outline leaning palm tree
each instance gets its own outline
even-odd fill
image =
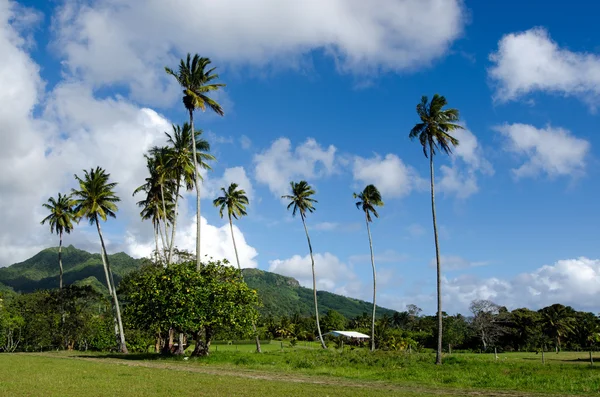
[[[249,203],[246,193],[243,189],[237,189],[238,185],[232,182],[226,190],[223,186],[221,190],[224,195],[213,200],[213,204],[215,207],[219,207],[219,214],[222,219],[226,209],[227,211],[228,217],[234,250],[239,271],[243,278],[239,257],[232,226],[232,217],[237,220],[243,216],[247,216],[246,207]],[[257,352],[261,352],[260,340],[256,331],[255,323],[253,321],[253,330],[255,334]]]
[[[191,130],[195,132],[193,114],[194,110],[199,109],[203,111],[208,107],[217,114],[223,116],[224,112],[221,106],[213,99],[209,97],[210,93],[219,89],[225,86],[225,84],[213,82],[219,78],[218,74],[214,73],[215,68],[206,69],[212,64],[209,58],[199,57],[196,53],[193,58],[188,52],[186,60],[180,60],[179,70],[177,72],[165,66],[166,73],[174,77],[179,84],[183,89],[183,103],[189,115],[190,125]],[[198,164],[195,164],[195,173],[197,200],[196,199],[197,210],[196,219],[197,225],[196,254],[197,268],[199,269],[201,265],[201,253],[200,242],[201,238],[200,197],[200,174]],[[196,146],[190,142],[193,152],[193,158],[196,159]]]
[[[184,123],[182,127],[176,125],[172,125],[173,131],[172,135],[165,132],[170,145],[166,160],[166,167],[174,178],[175,186],[175,194],[174,209],[175,215],[172,225],[172,234],[170,242],[167,263],[171,263],[173,255],[174,243],[176,231],[176,227],[179,193],[182,182],[188,191],[192,190],[196,184],[195,180],[202,180],[202,177],[196,178],[196,165],[205,170],[212,170],[207,161],[214,161],[215,157],[210,154],[210,144],[205,139],[201,138],[202,130],[196,130],[192,135],[192,129],[189,123]],[[195,151],[190,149],[195,146]]]
[[[303,180],[297,183],[291,181],[290,183],[292,194],[282,196],[283,199],[291,200],[287,207],[288,211],[292,207],[292,215],[294,216],[298,213],[300,213],[308,243],[311,260],[312,270],[313,291],[315,311],[317,329],[321,345],[325,350],[325,346],[320,327],[317,296],[314,259],[313,254],[312,247],[305,220],[306,214],[307,211],[311,213],[315,210],[314,205],[317,201],[311,197],[316,193],[307,182]]]
[[[72,194],[74,198],[75,211],[78,218],[86,217],[91,225],[96,225],[101,244],[101,257],[103,262],[107,285],[108,290],[112,297],[113,301],[113,308],[116,326],[115,332],[121,353],[127,353],[127,350],[116,287],[108,258],[100,224],[100,220],[106,221],[108,217],[116,218],[116,212],[118,209],[116,203],[120,201],[119,197],[114,192],[117,183],[109,181],[110,175],[104,169],[97,167],[96,169],[84,170],[84,177],[74,176],[79,185],[79,190],[72,188]]]
[[[453,131],[464,128],[458,124],[454,124],[459,120],[459,111],[456,109],[442,109],[447,103],[445,97],[435,94],[429,103],[427,96],[423,96],[416,109],[421,121],[413,127],[409,135],[410,139],[418,139],[422,147],[424,155],[429,158],[430,167],[431,189],[431,201],[437,268],[437,295],[438,341],[436,359],[436,364],[442,364],[442,306],[441,283],[441,269],[436,217],[435,202],[434,175],[434,155],[440,150],[447,154],[451,154],[451,148],[458,145],[459,141],[449,134]]]
[[[70,196],[59,193],[57,197],[58,198],[50,197],[47,202],[43,204],[43,207],[49,210],[50,214],[41,221],[41,224],[49,223],[51,233],[55,233],[59,235],[59,248],[58,253],[59,275],[59,289],[62,290],[63,286],[63,278],[62,251],[63,233],[69,234],[73,229],[73,221],[76,221],[76,216],[73,209],[74,203]]]
[[[357,209],[362,209],[365,213],[366,226],[368,234],[370,251],[373,276],[373,307],[371,327],[371,351],[375,351],[375,328],[376,306],[376,272],[371,234],[369,225],[372,220],[371,214],[378,218],[379,216],[375,207],[384,205],[381,195],[377,188],[372,183],[371,185],[366,186],[360,194],[354,193],[353,198],[360,200],[356,202]]]

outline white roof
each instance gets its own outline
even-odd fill
[[[333,330],[325,335],[330,334],[336,336],[343,336],[351,338],[369,338],[369,336],[365,334],[359,332],[353,331],[341,331]]]

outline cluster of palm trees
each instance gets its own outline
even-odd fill
[[[143,220],[151,220],[154,228],[156,260],[168,264],[173,261],[179,199],[182,185],[187,191],[196,190],[196,267],[201,268],[201,219],[200,215],[201,169],[210,170],[208,162],[215,159],[210,153],[210,144],[201,137],[203,131],[194,129],[194,111],[209,109],[222,117],[224,110],[210,95],[226,85],[216,82],[219,77],[211,63],[211,59],[188,54],[186,58],[181,60],[177,71],[165,67],[166,73],[174,77],[183,90],[183,104],[189,116],[189,121],[180,126],[174,124],[172,134],[166,133],[168,145],[161,147],[153,147],[146,155],[148,174],[144,184],[134,190],[134,194],[145,192],[145,197],[137,203],[142,209],[140,214]],[[56,231],[60,235],[61,245],[63,232],[69,233],[73,227],[70,221],[84,216],[97,227],[101,241],[107,281],[114,302],[116,331],[120,336],[121,351],[126,351],[117,297],[103,241],[99,220],[115,215],[117,198],[112,191],[115,184],[108,182],[108,176],[103,169],[98,168],[85,173],[84,179],[75,176],[80,185],[80,190],[73,190],[73,197],[59,195],[57,200],[51,198],[46,206],[52,214],[41,222],[50,221],[52,232]],[[436,363],[441,364],[442,332],[441,270],[435,206],[434,157],[439,151],[451,155],[452,148],[460,142],[450,134],[461,127],[458,123],[460,113],[455,109],[444,109],[447,104],[445,97],[435,94],[430,101],[424,95],[416,108],[420,120],[410,132],[409,138],[418,140],[430,164],[432,214],[437,267],[437,289],[438,343]],[[294,216],[300,214],[308,243],[311,261],[316,322],[321,345],[325,348],[319,321],[314,258],[305,216],[315,210],[314,189],[305,181],[291,182],[291,194],[281,197],[291,201],[288,206]],[[361,192],[354,195],[356,206],[364,212],[369,242],[373,275],[373,311],[371,333],[371,349],[375,350],[374,335],[376,300],[376,272],[370,227],[373,217],[379,217],[376,208],[383,205],[381,194],[374,185],[370,184]],[[241,268],[234,237],[232,220],[246,215],[246,207],[249,203],[246,193],[233,182],[229,187],[220,189],[224,195],[214,200],[213,204],[220,208],[221,217],[227,212],[237,264]],[[59,247],[59,261],[62,287],[62,266]],[[93,193],[98,195],[91,201],[84,199]],[[73,215],[66,210],[74,205],[75,209]],[[258,339],[256,348],[260,350]]]

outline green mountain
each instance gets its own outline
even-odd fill
[[[12,288],[18,292],[26,293],[41,289],[48,289],[59,288],[59,272],[57,260],[58,247],[46,249],[25,261],[0,269],[0,283]],[[71,245],[63,248],[63,254],[62,259],[64,272],[63,279],[65,284],[88,284],[100,287],[106,291],[105,282],[105,275],[100,254],[93,254],[76,248]],[[124,275],[140,266],[143,261],[131,257],[124,252],[108,255],[115,282],[119,282]]]
[[[264,305],[259,309],[263,316],[270,315],[276,317],[284,315],[290,316],[296,313],[303,315],[311,315],[314,310],[312,289],[303,287],[293,278],[255,269],[243,269],[245,280],[251,288],[256,289]],[[58,288],[59,280],[59,273],[57,260],[58,248],[47,248],[26,261],[0,269],[0,290],[13,290],[17,292],[26,293],[37,290]],[[106,294],[105,277],[100,254],[94,254],[69,246],[63,248],[64,284],[89,285]],[[330,309],[335,310],[348,318],[371,312],[372,308],[371,303],[323,291],[318,291],[319,312],[324,314]],[[140,267],[144,260],[133,258],[122,252],[108,256],[117,283],[129,272]],[[395,311],[378,307],[378,315],[392,315]]]

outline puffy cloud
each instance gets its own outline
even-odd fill
[[[449,309],[459,310],[466,312],[469,303],[475,299],[489,299],[500,305],[506,306],[512,309],[519,307],[529,307],[535,309],[557,303],[574,306],[576,309],[596,311],[599,309],[596,298],[600,290],[600,260],[581,257],[576,259],[559,260],[552,265],[545,265],[529,273],[522,273],[510,280],[505,280],[498,278],[481,279],[475,276],[463,275],[453,279],[444,280],[443,295]]]
[[[582,174],[585,170],[585,160],[591,146],[588,141],[573,136],[570,131],[549,126],[539,129],[530,124],[505,124],[494,128],[509,140],[506,150],[528,158],[519,168],[513,169],[514,176],[518,178],[535,176],[541,173],[551,177],[558,176],[574,176]]]
[[[65,58],[65,65],[73,73],[97,84],[127,84],[135,97],[156,102],[174,98],[177,91],[167,87],[163,67],[177,61],[173,55],[191,51],[207,54],[221,62],[262,66],[298,67],[312,50],[321,50],[334,59],[340,71],[371,74],[375,71],[404,71],[427,65],[447,52],[453,41],[462,34],[465,17],[464,7],[461,0],[412,0],[383,2],[374,7],[360,0],[306,1],[299,7],[297,3],[272,0],[261,0],[250,4],[242,0],[210,1],[177,0],[169,3],[157,0],[101,0],[93,2],[66,2],[54,19],[56,32],[55,47]]]
[[[266,184],[272,193],[277,197],[288,193],[290,181],[295,181],[299,179],[305,179],[309,181],[332,174],[336,172],[336,149],[332,144],[325,150],[311,137],[293,150],[290,140],[286,138],[279,138],[266,150],[254,156],[255,172],[255,178],[259,183]]]
[[[246,173],[244,167],[239,166],[237,167],[227,168],[221,177],[217,178],[212,178],[210,174],[203,172],[204,179],[202,195],[201,198],[204,198],[212,200],[223,193],[220,190],[223,186],[226,190],[231,183],[238,183],[238,189],[243,189],[246,193],[246,195],[251,202],[254,197],[254,190],[251,182]]]
[[[426,181],[421,178],[413,167],[407,165],[397,156],[393,154],[387,154],[384,159],[377,155],[371,158],[364,158],[357,156],[354,158],[352,167],[354,180],[366,184],[373,184],[378,188],[381,193],[383,198],[398,198],[406,196],[414,190],[422,190],[426,185]]]
[[[478,192],[479,188],[477,181],[478,174],[491,175],[494,173],[493,167],[485,158],[481,147],[475,135],[469,130],[465,128],[453,131],[452,135],[459,140],[459,145],[453,149],[452,163],[451,166],[443,165],[440,168],[441,176],[435,185],[441,193],[452,194],[460,199],[464,199]]]
[[[327,252],[323,254],[318,253],[314,255],[316,280],[318,289],[347,294],[355,289],[351,287],[356,285],[357,279],[352,269],[341,261],[333,254]],[[281,260],[279,259],[269,261],[269,271],[296,278],[302,286],[312,288],[312,271],[310,255],[303,256],[295,255],[290,258]]]
[[[523,32],[507,34],[498,42],[498,51],[489,55],[493,65],[488,71],[491,78],[497,85],[496,98],[501,101],[514,100],[529,93],[538,91],[578,96],[589,102],[600,95],[600,55],[581,52],[574,52],[561,47],[551,39],[547,31],[542,28],[534,28]]]

